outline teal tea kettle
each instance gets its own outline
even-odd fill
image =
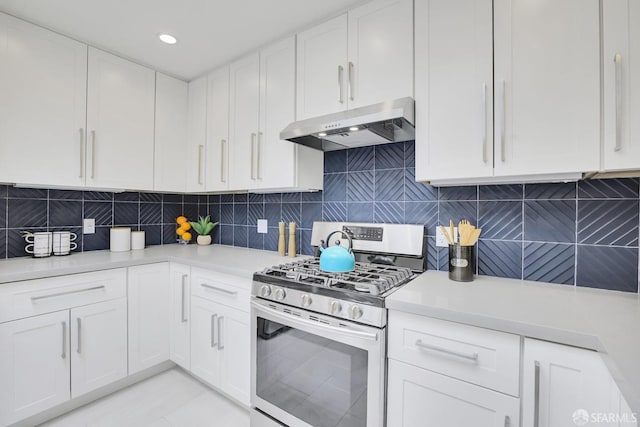
[[[320,270],[327,272],[347,272],[355,270],[355,258],[352,249],[352,239],[345,231],[338,230],[329,234],[326,240],[328,246],[331,238],[335,233],[340,233],[349,240],[349,249],[342,247],[339,240],[336,241],[336,245],[325,247],[323,243],[319,248],[321,252],[320,257]]]

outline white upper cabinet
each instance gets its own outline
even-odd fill
[[[604,47],[603,51],[604,89],[604,170],[640,169],[640,101],[640,25],[640,3],[632,0],[605,0],[603,4],[603,35]]]
[[[348,12],[348,44],[347,85],[348,107],[354,108],[404,97],[411,97],[414,93],[413,79],[414,75],[413,16],[413,0],[386,0],[371,2]]]
[[[492,0],[416,0],[415,8],[416,90],[416,159],[416,180],[421,181],[483,177],[493,175],[493,61]]]
[[[105,52],[90,47],[88,63],[89,72],[88,85],[87,125],[88,139],[87,162],[87,185],[94,187],[141,190],[153,190],[155,77],[154,71]]]
[[[84,158],[85,148],[86,95],[87,75],[87,46],[83,44],[6,15],[0,13],[0,111],[0,182],[70,186],[83,186],[85,182]]]
[[[562,173],[596,171],[600,165],[600,63],[599,0],[542,0],[533,2],[522,0],[494,0],[494,20],[495,60],[494,64],[495,108],[495,176]]]
[[[156,72],[155,142],[154,183],[154,191],[185,192],[186,186],[187,162],[183,161],[183,154],[187,146],[188,83]]]
[[[186,155],[187,171],[187,191],[194,192],[205,191],[206,168],[207,110],[207,76],[191,81],[188,86],[188,138]]]
[[[256,52],[230,64],[230,89],[229,124],[230,168],[230,189],[237,190],[257,188],[258,184],[257,180],[260,172],[258,159],[260,155],[259,126],[259,67],[260,63],[259,54]]]
[[[298,120],[413,95],[413,0],[376,0],[298,34],[297,63],[297,103],[296,116]]]
[[[298,34],[297,39],[297,90],[296,119],[299,120],[345,110],[347,106],[346,93],[346,72],[348,52],[347,39],[347,15],[345,14]]]
[[[206,191],[212,191],[228,190],[229,186],[229,66],[225,66],[210,73],[207,77],[207,103],[206,126]]]

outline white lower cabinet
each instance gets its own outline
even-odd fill
[[[56,312],[0,324],[0,425],[7,425],[67,401],[71,393],[69,385],[70,372],[69,323],[69,310]]]
[[[159,263],[128,268],[128,373],[132,374],[169,360],[170,335],[169,330],[169,294],[170,286],[169,267],[168,263]]]
[[[191,325],[190,312],[190,267],[179,264],[171,263],[169,269],[170,293],[170,360],[185,369],[190,371],[190,339],[191,333],[190,329]]]
[[[519,399],[394,360],[389,360],[387,410],[387,427],[458,427],[462,426],[491,427],[519,426]]]

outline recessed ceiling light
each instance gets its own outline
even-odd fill
[[[350,127],[350,129],[348,130],[353,131],[357,131],[360,129],[357,127]]]
[[[175,44],[177,43],[177,39],[173,36],[169,34],[159,34],[158,36],[161,41],[167,44]]]
[[[319,137],[323,137],[327,136],[327,134],[323,132],[322,132],[318,134]]]

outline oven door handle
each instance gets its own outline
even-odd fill
[[[356,330],[344,327],[338,327],[324,324],[286,314],[252,301],[252,306],[257,309],[282,322],[284,322],[285,326],[303,326],[310,327],[325,334],[329,332],[334,333],[351,338],[360,338],[372,341],[378,341],[378,332],[373,333]]]

